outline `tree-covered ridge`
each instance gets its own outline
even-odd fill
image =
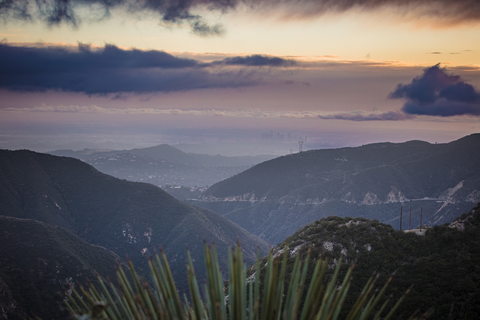
[[[121,259],[116,254],[102,247],[92,245],[87,243],[63,228],[32,220],[0,216],[0,319],[22,319],[26,317],[38,316],[44,319],[67,319],[69,314],[64,304],[65,292],[70,285],[96,279],[96,271],[106,279],[115,277],[115,265],[119,263]]]
[[[278,243],[299,228],[311,222],[331,215],[369,218],[399,226],[400,206],[412,207],[415,226],[420,224],[420,208],[423,207],[423,221],[433,225],[452,221],[461,212],[467,211],[480,200],[480,134],[474,134],[452,142],[444,144],[432,144],[420,141],[411,141],[403,143],[379,143],[352,148],[313,150],[277,158],[257,165],[233,177],[217,183],[204,192],[203,198],[198,204],[222,214],[251,232],[262,237],[272,243]],[[403,230],[409,223],[404,219]]]
[[[125,181],[101,173],[89,165],[77,159],[55,156],[27,151],[12,151],[0,150],[0,197],[2,201],[0,208],[0,215],[37,220],[66,228],[89,243],[102,246],[111,250],[123,258],[127,255],[133,260],[141,272],[147,268],[146,256],[161,244],[171,262],[173,273],[179,288],[186,288],[187,284],[184,268],[186,259],[185,246],[189,246],[193,258],[199,266],[198,273],[203,274],[203,240],[214,241],[222,253],[238,239],[242,241],[247,261],[254,262],[258,248],[265,252],[269,246],[263,241],[226,219],[211,211],[194,207],[177,200],[158,187],[149,184]],[[227,259],[224,253],[220,260],[224,267]]]
[[[374,271],[381,274],[380,284],[395,272],[394,278],[386,294],[398,299],[409,286],[414,285],[406,299],[401,310],[405,316],[419,310],[424,313],[431,307],[436,308],[432,319],[474,319],[480,317],[480,205],[449,224],[428,228],[425,236],[394,230],[391,226],[363,218],[350,218],[328,217],[312,223],[299,230],[275,248],[274,252],[279,256],[286,250],[289,255],[289,264],[293,265],[295,259],[298,255],[305,256],[310,249],[312,257],[321,258],[329,257],[332,268],[343,254],[346,264],[342,267],[345,273],[350,264],[355,264],[351,289],[353,296],[359,293],[363,285]],[[354,303],[347,298],[346,305]]]

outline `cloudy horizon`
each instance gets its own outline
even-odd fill
[[[480,44],[473,40],[480,35],[480,7],[476,1],[417,1],[385,0],[368,3],[352,0],[336,3],[330,1],[246,0],[218,2],[210,0],[162,3],[124,0],[113,2],[72,0],[66,1],[49,0],[41,2],[25,0],[9,2],[0,8],[1,25],[0,60],[0,148],[29,148],[41,151],[64,146],[93,146],[113,146],[136,147],[164,143],[177,144],[261,142],[262,132],[311,137],[309,148],[353,146],[380,141],[399,142],[416,139],[432,142],[448,142],[480,130]],[[295,148],[287,144],[279,153]]]

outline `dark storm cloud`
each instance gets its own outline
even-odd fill
[[[471,85],[463,81],[460,76],[451,74],[438,65],[425,69],[423,75],[414,78],[410,84],[399,84],[395,90],[388,96],[393,99],[403,99],[406,100],[402,110],[407,114],[439,116],[446,117],[460,115],[480,115],[480,93]]]
[[[269,15],[278,13],[286,18],[295,19],[311,18],[331,12],[339,13],[354,9],[369,11],[385,8],[396,10],[404,17],[426,17],[444,23],[478,22],[480,18],[480,2],[476,0],[377,0],[370,1],[360,0],[239,0],[0,0],[0,16],[5,20],[42,21],[51,26],[63,24],[68,24],[75,27],[79,26],[82,21],[97,21],[108,18],[114,14],[126,13],[131,16],[137,18],[143,15],[156,16],[160,21],[179,24],[188,21],[194,32],[203,36],[221,34],[223,29],[217,26],[210,26],[199,16],[192,13],[195,9],[203,8],[208,10],[223,12],[233,10],[239,6],[244,5],[252,9]]]
[[[247,66],[259,66],[280,67],[284,67],[293,66],[297,64],[294,60],[286,59],[278,57],[274,57],[262,55],[250,55],[248,56],[239,56],[226,58],[222,60],[211,63],[215,65],[218,64],[226,65]]]
[[[93,50],[87,45],[79,45],[76,51],[59,48],[48,47],[44,48],[20,47],[11,46],[5,43],[0,43],[0,88],[15,91],[37,91],[56,90],[94,94],[131,93],[148,93],[178,91],[209,88],[232,88],[258,84],[259,79],[254,72],[248,72],[244,70],[215,72],[206,68],[198,67],[197,60],[178,58],[162,51],[143,51],[134,49],[124,50],[112,45],[106,45],[103,49]]]
[[[0,43],[0,69],[3,74],[13,75],[21,73],[68,72],[77,72],[88,69],[141,68],[177,68],[194,67],[198,64],[195,60],[189,59],[178,58],[162,51],[144,51],[135,49],[125,50],[119,48],[113,45],[106,45],[102,50],[91,50],[90,45],[82,44],[78,44],[78,51],[73,51],[66,48],[58,47],[34,48],[36,47],[21,47],[11,46],[6,43]]]

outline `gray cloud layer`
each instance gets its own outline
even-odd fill
[[[405,120],[414,118],[413,116],[400,112],[394,111],[378,112],[355,111],[351,112],[341,112],[324,115],[317,116],[321,119],[345,120],[356,121],[392,121]]]
[[[229,57],[222,60],[211,63],[211,65],[217,65],[238,66],[242,66],[265,67],[263,66],[272,67],[287,67],[294,66],[298,63],[294,60],[281,58],[279,57],[273,57],[262,55],[251,55],[247,56],[243,56]]]
[[[407,15],[427,17],[444,23],[480,22],[480,4],[478,0],[374,0],[370,1],[362,0],[39,0],[0,0],[0,16],[5,20],[18,20],[29,21],[40,20],[50,25],[68,24],[76,27],[80,25],[83,20],[100,20],[108,18],[113,14],[120,10],[124,13],[136,17],[147,14],[156,16],[162,21],[168,23],[189,23],[193,31],[202,36],[220,34],[224,32],[223,28],[219,25],[209,26],[200,15],[191,14],[196,9],[203,8],[208,10],[223,12],[233,10],[241,5],[270,14],[276,12],[288,18],[303,19],[301,18],[319,16],[329,12],[343,12],[356,9],[367,11],[385,8],[393,9],[400,12],[403,16]]]
[[[212,88],[233,88],[256,85],[262,82],[263,73],[257,68],[253,70],[247,67],[282,67],[286,65],[293,65],[293,61],[280,58],[256,55],[243,57],[232,57],[209,64],[200,63],[193,59],[179,58],[162,51],[143,51],[135,49],[124,50],[113,45],[105,45],[104,49],[92,50],[89,45],[78,44],[78,50],[71,50],[61,47],[17,47],[0,42],[0,88],[15,91],[38,92],[49,90],[57,90],[98,95],[125,93],[146,93],[165,92]],[[241,68],[232,68],[228,66],[238,66]]]
[[[438,65],[425,69],[423,74],[413,79],[411,83],[407,84],[399,84],[395,90],[388,96],[393,99],[404,99],[406,101],[402,109],[406,114],[417,115],[425,115],[446,117],[460,115],[480,115],[480,93],[471,85],[463,81],[460,76],[451,74]]]

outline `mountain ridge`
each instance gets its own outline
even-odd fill
[[[26,151],[8,151],[0,150],[0,195],[5,201],[0,210],[0,215],[34,219],[66,228],[89,243],[102,246],[111,250],[122,257],[128,255],[140,269],[146,268],[146,256],[156,247],[162,245],[168,257],[171,261],[172,271],[180,288],[185,288],[187,282],[184,268],[186,256],[185,244],[189,246],[192,257],[198,261],[198,269],[200,276],[204,270],[203,259],[203,240],[216,242],[220,252],[227,252],[227,247],[234,244],[238,237],[244,244],[246,261],[255,261],[257,248],[264,252],[269,248],[265,242],[225,218],[205,209],[199,209],[176,199],[157,187],[146,183],[132,182],[118,179],[102,173],[80,160]]]
[[[480,134],[474,134],[446,144],[434,144],[418,141],[411,141],[403,143],[379,143],[352,148],[313,150],[285,156],[264,162],[230,178],[217,183],[205,191],[200,200],[191,202],[218,212],[257,235],[273,243],[279,242],[304,224],[328,215],[349,216],[363,216],[385,222],[398,223],[400,205],[413,206],[415,213],[415,223],[419,224],[420,206],[424,209],[424,223],[439,224],[453,220],[458,212],[466,211],[472,205],[480,201]]]

